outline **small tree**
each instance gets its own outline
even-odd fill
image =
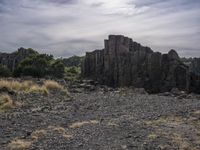
[[[64,76],[65,70],[65,66],[64,65],[60,60],[56,60],[51,66],[50,69],[50,73],[53,77],[58,78],[63,78]]]

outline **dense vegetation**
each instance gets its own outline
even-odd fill
[[[61,59],[63,63],[64,63],[66,67],[80,67],[82,62],[84,58],[85,57],[75,56],[71,56],[73,57],[65,58]]]
[[[65,79],[68,81],[75,81],[79,79],[80,79],[81,75],[81,65],[84,58],[85,57],[76,56],[72,56],[72,57],[60,59],[58,60],[62,61],[65,66]]]
[[[27,76],[40,77],[44,77],[48,76],[51,77],[60,78],[64,77],[64,72],[65,68],[63,63],[62,62],[58,60],[54,60],[52,55],[42,54],[35,54],[37,55],[33,55],[29,57],[28,57],[21,62],[15,70],[14,72],[14,76],[18,77],[21,76]]]
[[[0,65],[0,77],[7,77],[11,76],[11,71],[5,66],[1,64]]]
[[[56,59],[51,55],[44,54],[40,54],[36,51],[30,48],[25,50],[30,51],[30,55],[26,57],[18,64],[14,70],[15,71],[12,71],[5,66],[4,65],[0,65],[0,77],[7,77],[11,76],[18,77],[25,76],[29,76],[41,78],[41,77],[60,78],[64,78],[67,80],[73,81],[78,79],[79,77],[80,79],[80,72],[81,74],[80,68],[83,58],[84,57],[74,56],[68,58],[60,59]]]

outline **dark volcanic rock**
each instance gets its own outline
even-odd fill
[[[110,35],[108,40],[105,40],[105,48],[102,50],[96,50],[92,52],[87,52],[86,55],[85,60],[82,66],[82,73],[83,77],[90,78],[99,81],[100,83],[115,87],[122,86],[134,86],[140,88],[145,88],[149,92],[154,92],[152,93],[169,91],[173,88],[176,87],[182,90],[189,91],[200,91],[196,89],[200,82],[195,83],[198,74],[194,72],[199,70],[200,62],[196,59],[192,64],[192,73],[189,72],[189,67],[182,63],[176,51],[171,49],[168,54],[162,54],[158,52],[153,52],[150,47],[145,47],[135,42],[130,38],[119,35]]]

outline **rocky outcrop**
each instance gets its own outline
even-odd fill
[[[166,54],[162,54],[158,52],[154,52],[151,48],[143,46],[129,38],[121,35],[110,35],[108,39],[109,40],[105,40],[105,48],[101,50],[96,50],[92,52],[87,52],[84,62],[82,66],[82,73],[83,77],[90,78],[99,81],[100,83],[115,87],[122,86],[132,86],[140,88],[145,88],[149,92],[153,93],[170,91],[172,88],[176,87],[181,90],[188,91],[192,91],[199,92],[194,90],[197,86],[195,81],[197,81],[197,75],[196,71],[200,73],[199,65],[200,61],[194,60],[192,72],[188,66],[181,62],[180,58],[175,50],[171,50]]]
[[[14,70],[21,61],[27,57],[35,53],[37,53],[37,52],[31,49],[29,49],[19,48],[18,51],[14,52],[9,54],[10,53],[0,53],[0,64],[7,66],[11,71],[15,71]]]

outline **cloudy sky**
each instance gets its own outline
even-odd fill
[[[11,52],[20,47],[31,47],[38,50],[43,53],[50,53],[57,57],[61,56],[66,57],[76,54],[77,55],[83,55],[87,51],[103,48],[103,40],[110,34],[122,34],[131,37],[135,41],[142,43],[142,45],[149,46],[156,51],[166,52],[172,48],[177,50],[181,56],[191,57],[200,57],[200,0],[0,0],[0,51],[7,52]]]

